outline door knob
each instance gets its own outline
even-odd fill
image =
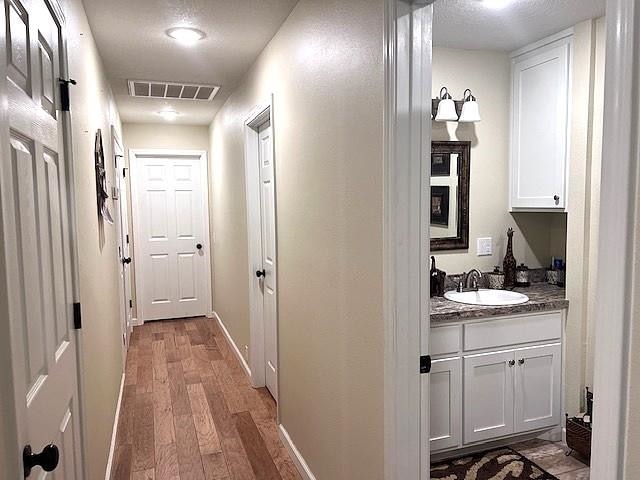
[[[132,260],[130,257],[126,257],[122,259],[123,264],[130,264]]]
[[[204,247],[203,246],[201,243],[198,243],[196,246],[197,249],[200,250]]]
[[[23,453],[23,458],[24,478],[28,478],[31,473],[32,468],[39,465],[44,471],[49,472],[53,471],[58,466],[59,460],[59,451],[56,445],[50,444],[45,446],[41,453],[37,454],[34,454],[30,445],[25,446]]]
[[[265,269],[260,270],[256,271],[256,276],[257,278],[264,277],[266,276],[266,272]]]

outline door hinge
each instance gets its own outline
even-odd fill
[[[61,108],[60,106],[61,111],[70,111],[70,101],[69,84],[76,85],[77,82],[73,79],[66,80],[66,79],[59,78],[60,96],[60,102]]]
[[[121,170],[123,171],[122,176],[123,174],[123,178],[126,178],[126,172],[127,168],[125,167]]]
[[[420,374],[423,374],[430,373],[431,369],[431,363],[432,365],[431,356],[429,355],[425,355],[420,357]]]
[[[129,301],[129,308],[133,308],[133,303],[131,299]]]
[[[81,305],[78,301],[73,304],[73,313],[74,329],[80,329],[82,328],[82,324]]]
[[[128,244],[130,243],[129,238],[129,234],[126,234],[126,243]]]

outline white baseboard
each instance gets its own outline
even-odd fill
[[[305,460],[292,441],[288,433],[281,423],[278,427],[279,435],[298,471],[304,480],[316,480],[316,478],[307,464]]]
[[[205,315],[207,319],[208,318],[212,318],[210,319],[214,318],[215,314],[213,311],[211,312],[210,312]]]
[[[117,434],[117,428],[120,414],[120,410],[122,401],[123,392],[125,381],[125,373],[123,373],[122,376],[119,394],[117,403],[111,440],[105,476],[105,480],[110,480],[113,460],[115,449],[116,440]]]
[[[231,345],[232,349],[239,360],[241,364],[249,378],[251,378],[251,371],[247,362],[226,328],[219,315],[215,312],[213,312],[213,315],[224,334],[230,345]]]
[[[138,320],[138,318],[133,317],[131,321],[131,325],[134,327],[138,326],[142,326],[144,323],[144,321],[142,320]]]

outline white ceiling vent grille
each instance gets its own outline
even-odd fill
[[[168,99],[196,100],[201,101],[211,101],[217,93],[220,87],[212,85],[192,84],[185,84],[139,80],[128,80],[128,85],[129,95],[133,97]]]

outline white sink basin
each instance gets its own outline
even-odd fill
[[[530,300],[527,296],[521,293],[511,291],[503,290],[480,289],[477,291],[472,291],[462,292],[450,291],[445,293],[445,298],[452,301],[465,304],[492,306],[513,305],[524,303]]]

